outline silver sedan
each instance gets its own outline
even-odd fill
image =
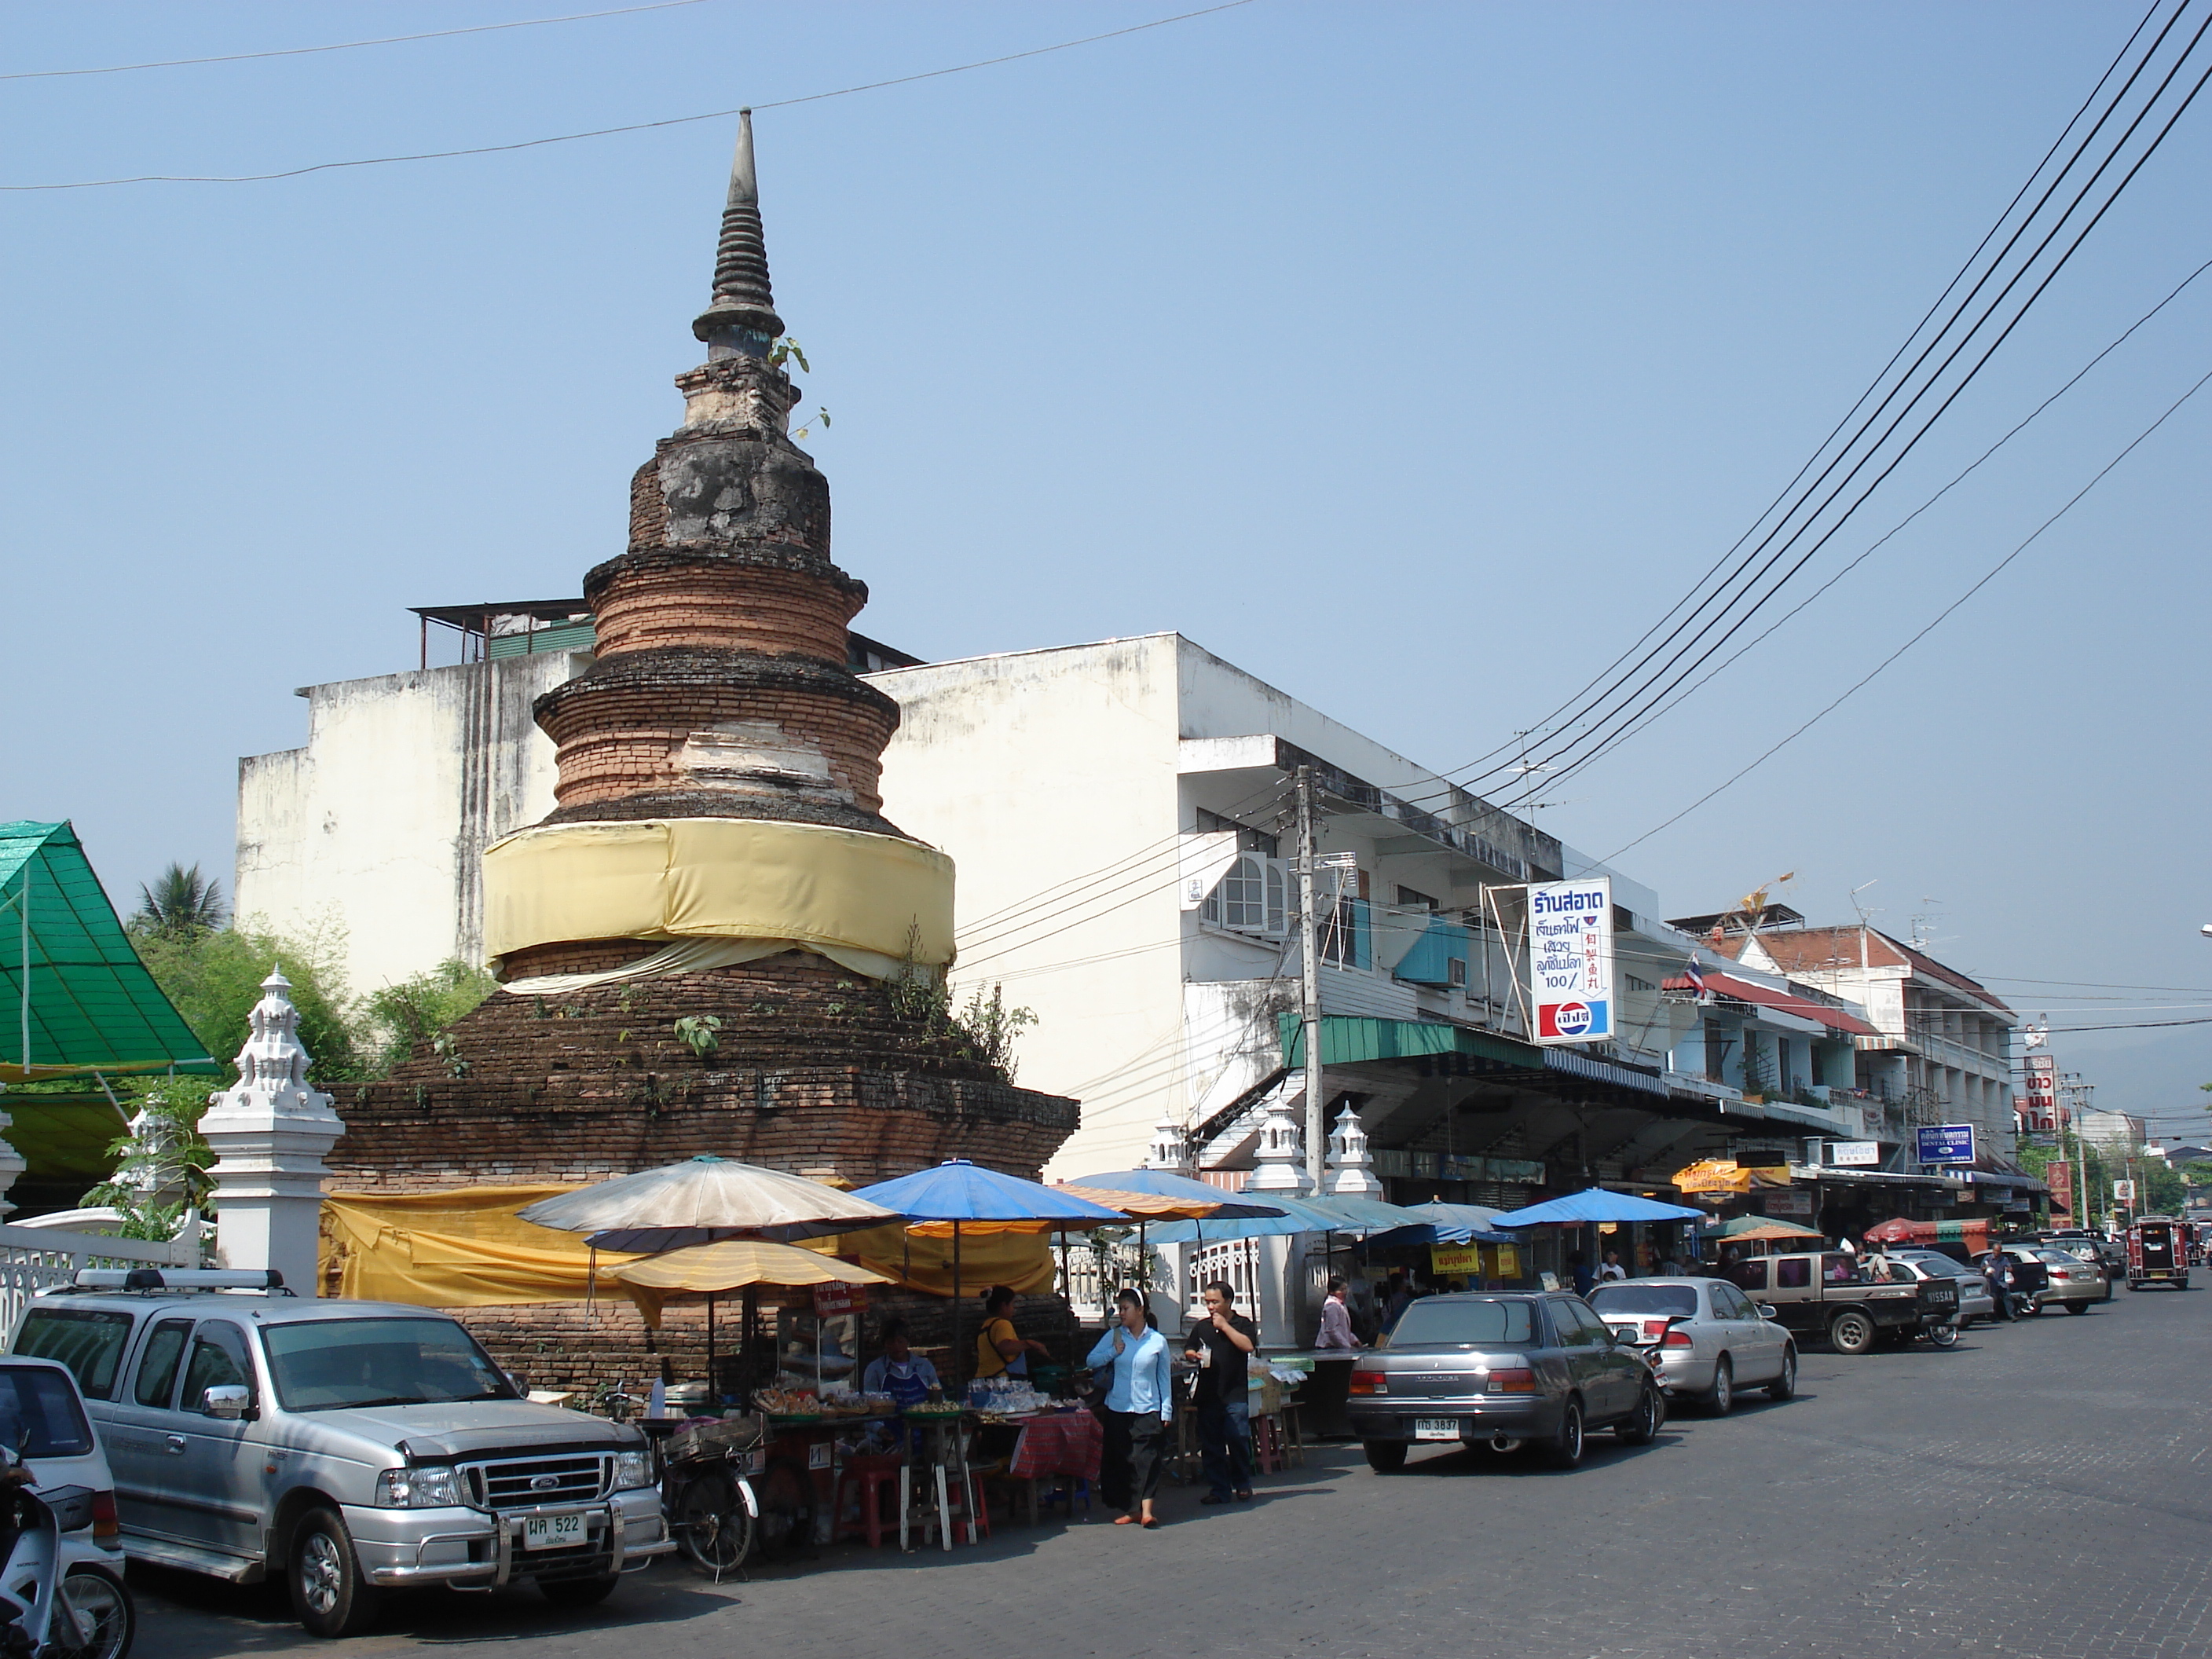
[[[1613,1281],[1597,1285],[1587,1300],[1617,1334],[1652,1353],[1662,1384],[1671,1395],[1692,1396],[1716,1415],[1729,1412],[1739,1387],[1761,1387],[1776,1401],[1788,1400],[1795,1392],[1799,1362],[1793,1340],[1784,1327],[1765,1318],[1734,1284],[1718,1279],[1684,1277]]]
[[[1989,1293],[1986,1280],[1978,1270],[1934,1249],[1892,1249],[1885,1253],[1891,1260],[1905,1261],[1929,1274],[1947,1274],[1954,1279],[1959,1297],[1957,1324],[1961,1330],[1976,1320],[1994,1320],[1996,1311],[1994,1299]]]

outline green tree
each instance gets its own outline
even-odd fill
[[[186,939],[222,927],[228,918],[219,881],[204,876],[198,863],[188,869],[173,861],[152,884],[141,884],[142,902],[127,924],[135,933]]]
[[[498,982],[489,973],[457,958],[450,958],[431,969],[386,987],[365,998],[365,1010],[380,1038],[379,1074],[386,1073],[411,1057],[417,1043],[436,1044],[450,1028],[498,989]]]
[[[337,939],[329,930],[303,938],[229,928],[188,933],[142,933],[135,941],[140,957],[210,1054],[225,1065],[225,1083],[235,1075],[229,1065],[249,1036],[251,1011],[261,994],[260,984],[280,963],[292,987],[291,997],[299,1012],[299,1036],[312,1058],[310,1079],[321,1087],[362,1075],[357,1038],[343,997]]]
[[[215,1157],[197,1126],[208,1108],[213,1079],[179,1077],[125,1079],[118,1085],[123,1101],[135,1106],[134,1121],[143,1113],[143,1134],[125,1134],[112,1141],[107,1150],[118,1162],[110,1180],[87,1191],[82,1201],[88,1206],[107,1206],[118,1212],[122,1237],[161,1240],[173,1237],[188,1206],[207,1212],[213,1183],[210,1172]],[[178,1190],[176,1197],[162,1200],[163,1189]]]
[[[2160,1158],[2144,1158],[2136,1166],[2141,1197],[2139,1213],[2179,1215],[2186,1197],[2186,1183],[2182,1174]]]

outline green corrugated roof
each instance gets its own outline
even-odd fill
[[[1343,1066],[1378,1060],[1450,1054],[1465,1054],[1538,1071],[1545,1069],[1541,1049],[1515,1040],[1444,1023],[1343,1016],[1325,1016],[1322,1021],[1322,1056],[1324,1066]],[[1296,1068],[1304,1065],[1302,1024],[1295,1014],[1279,1015],[1279,1033],[1286,1066]]]
[[[179,1070],[212,1073],[220,1070],[139,959],[70,824],[19,822],[0,825],[0,1082],[101,1072]],[[27,915],[29,996],[27,1058],[23,1020]]]

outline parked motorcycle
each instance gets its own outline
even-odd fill
[[[135,1638],[135,1604],[123,1579],[120,1558],[112,1547],[96,1541],[103,1518],[108,1538],[117,1538],[112,1495],[75,1486],[41,1490],[15,1450],[0,1444],[0,1653],[9,1659],[127,1659]],[[104,1498],[109,1513],[100,1515]]]

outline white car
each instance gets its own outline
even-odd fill
[[[69,1604],[94,1632],[85,1645],[70,1650],[88,1659],[126,1659],[135,1635],[135,1615],[124,1581],[125,1561],[112,1474],[73,1374],[65,1365],[46,1358],[0,1356],[0,1443],[16,1454],[42,1498],[74,1492],[74,1501],[50,1503],[57,1522],[67,1532],[62,1540],[64,1588]]]
[[[1733,1283],[1719,1279],[1686,1277],[1614,1280],[1596,1285],[1586,1300],[1616,1335],[1651,1355],[1662,1385],[1670,1395],[1693,1396],[1715,1415],[1729,1411],[1740,1387],[1761,1387],[1776,1401],[1788,1400],[1796,1391],[1798,1357],[1790,1332],[1770,1320]]]

